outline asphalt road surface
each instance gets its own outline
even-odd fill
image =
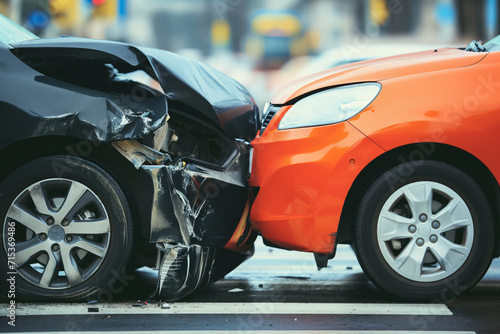
[[[349,246],[339,246],[337,257],[329,262],[329,267],[318,272],[311,254],[291,252],[268,248],[258,241],[255,255],[236,270],[210,287],[179,302],[167,304],[155,302],[144,303],[156,285],[155,272],[143,268],[136,272],[137,278],[124,283],[124,289],[109,297],[109,302],[92,304],[88,303],[58,304],[16,303],[15,327],[8,324],[8,301],[4,295],[0,301],[0,333],[20,332],[29,333],[37,332],[108,333],[181,333],[216,334],[257,332],[261,334],[276,333],[405,333],[500,333],[500,259],[496,259],[482,281],[473,289],[457,298],[452,294],[434,303],[405,303],[386,295],[371,284],[364,275]]]

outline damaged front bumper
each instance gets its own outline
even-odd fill
[[[137,168],[143,170],[150,178],[153,188],[149,242],[157,244],[158,254],[157,268],[159,277],[156,297],[169,301],[178,300],[193,292],[206,286],[224,276],[253,254],[253,233],[247,221],[250,203],[246,179],[248,168],[249,148],[246,143],[236,142],[237,152],[222,170],[211,169],[194,163],[187,163],[183,160],[173,161],[168,154],[157,151],[132,140],[113,142],[114,148]]]

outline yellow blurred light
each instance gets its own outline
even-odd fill
[[[277,35],[285,37],[293,36],[300,33],[302,29],[302,24],[299,18],[293,15],[287,14],[262,14],[254,19],[252,23],[252,30],[257,33],[263,35]]]
[[[216,20],[212,25],[212,44],[216,46],[223,46],[228,45],[230,41],[231,33],[230,27],[227,21],[223,20]]]
[[[370,0],[370,20],[380,26],[384,25],[390,17],[390,13],[387,7],[387,5],[386,0]]]
[[[61,27],[68,28],[76,26],[79,22],[81,14],[80,11],[80,0],[49,0],[49,8],[52,18],[54,24]]]
[[[97,6],[94,6],[92,12],[92,17],[95,18],[107,20],[112,21],[116,20],[117,16],[118,8],[118,0],[107,0],[101,4]]]

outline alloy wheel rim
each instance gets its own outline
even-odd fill
[[[418,181],[406,185],[396,190],[385,202],[380,212],[377,222],[376,236],[379,249],[386,263],[399,275],[416,282],[434,282],[451,276],[461,268],[471,253],[474,236],[474,223],[469,209],[466,202],[452,189],[440,183],[428,181]]]
[[[10,205],[4,220],[4,246],[7,253],[8,226],[15,224],[15,256],[12,262],[18,274],[28,282],[40,288],[55,290],[72,288],[87,281],[98,270],[108,253],[111,229],[108,214],[103,204],[97,195],[85,185],[76,181],[62,178],[53,178],[34,183],[22,191]]]

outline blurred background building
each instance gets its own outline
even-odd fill
[[[238,79],[249,88],[258,101],[267,99],[269,95],[281,81],[287,81],[293,77],[293,73],[333,48],[339,50],[345,62],[363,59],[363,52],[373,45],[393,45],[392,50],[402,43],[443,46],[452,45],[464,45],[472,39],[487,40],[500,33],[500,0],[281,0],[4,0],[0,0],[0,12],[42,37],[54,37],[63,34],[117,40],[145,46],[162,48],[204,61]],[[283,66],[278,78],[272,74]]]

